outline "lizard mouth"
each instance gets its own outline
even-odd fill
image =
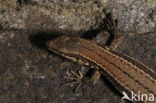
[[[49,50],[59,55],[63,54],[62,53],[56,50],[57,49],[48,48]]]

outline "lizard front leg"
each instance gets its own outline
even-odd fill
[[[65,85],[69,85],[74,84],[78,84],[76,88],[75,87],[74,92],[76,92],[84,82],[88,81],[89,79],[83,77],[83,76],[80,70],[78,71],[80,72],[76,73],[75,72],[71,70],[71,73],[76,77],[69,77],[65,76],[64,78],[72,80],[75,80],[72,82],[62,84]]]
[[[76,73],[73,71],[71,70],[70,72],[76,77],[72,77],[66,76],[63,78],[67,79],[74,80],[74,81],[67,83],[62,84],[64,85],[69,85],[74,84],[78,84],[76,88],[74,90],[75,93],[81,86],[83,84],[87,82],[92,82],[94,84],[97,82],[101,74],[100,73],[98,70],[99,69],[94,69],[94,70],[90,78],[84,77],[80,70],[79,69],[78,73]]]
[[[106,16],[106,17],[103,21],[103,27],[107,30],[110,35],[110,36],[107,41],[106,43],[106,47],[105,45],[106,49],[112,49],[113,50],[117,48],[117,47],[121,42],[123,38],[119,36],[117,31],[118,29],[118,25],[117,20],[114,20],[111,13],[107,13]]]

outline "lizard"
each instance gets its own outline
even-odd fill
[[[156,72],[150,68],[139,61],[125,54],[121,53],[115,51],[115,49],[121,40],[121,38],[116,37],[116,32],[115,28],[116,24],[111,22],[113,21],[113,20],[110,16],[107,21],[106,25],[110,34],[114,34],[115,36],[111,43],[109,41],[108,45],[103,46],[92,41],[81,38],[64,35],[52,40],[47,41],[46,45],[49,50],[53,51],[53,52],[73,61],[73,62],[77,62],[84,65],[89,66],[96,69],[95,70],[94,74],[91,79],[94,83],[95,83],[101,74],[105,75],[110,81],[119,91],[120,92],[125,91],[129,96],[131,95],[131,91],[134,91],[136,94],[138,91],[143,94],[148,94],[152,93],[156,98]],[[76,80],[72,83],[79,83],[78,87],[76,89],[80,87],[83,81],[82,82],[83,76],[82,74],[79,70],[79,74],[74,73],[76,72],[70,71],[78,78],[66,77],[65,78]],[[67,85],[71,84],[71,83],[67,83]],[[153,102],[156,103],[156,100]]]

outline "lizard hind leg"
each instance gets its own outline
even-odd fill
[[[75,73],[75,72],[71,70],[70,72],[76,77],[69,77],[65,76],[64,78],[72,80],[75,80],[72,82],[62,84],[65,85],[69,85],[74,84],[78,84],[78,85],[74,90],[75,93],[81,86],[85,81],[83,78],[83,76],[81,72],[82,71],[78,71],[78,73]]]

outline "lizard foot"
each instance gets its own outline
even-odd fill
[[[72,80],[75,80],[72,82],[62,84],[65,85],[69,85],[74,84],[78,84],[78,85],[74,90],[75,93],[80,87],[86,80],[87,79],[84,79],[82,74],[79,70],[78,73],[75,73],[75,72],[71,70],[71,73],[76,77],[67,77],[65,76],[64,78]]]

